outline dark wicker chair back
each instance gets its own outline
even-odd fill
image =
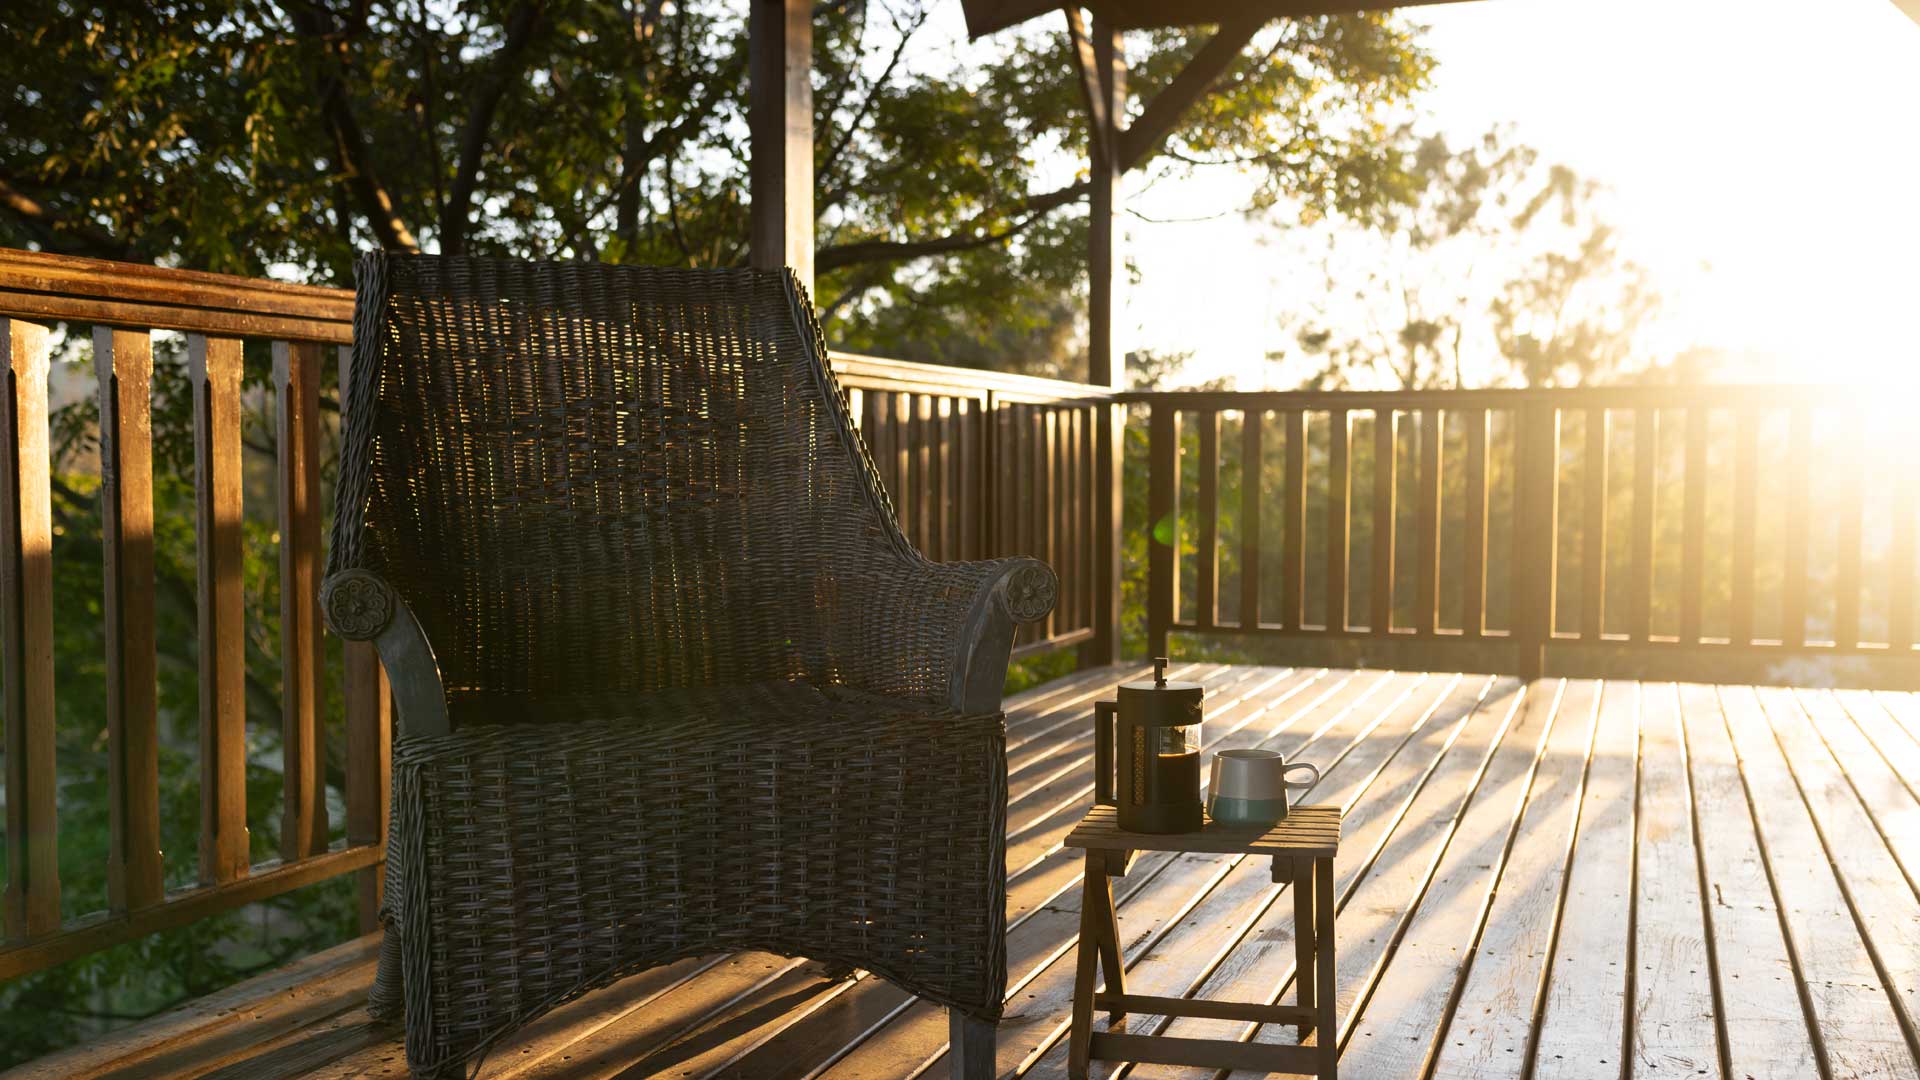
[[[528,694],[545,702],[588,686],[601,695],[800,678],[936,699],[946,694],[945,672],[859,671],[876,657],[838,648],[818,631],[854,616],[834,610],[850,556],[868,550],[897,559],[907,549],[865,460],[809,328],[794,317],[793,287],[784,273],[721,272],[479,260],[387,260],[382,295],[361,313],[378,313],[375,400],[350,403],[371,410],[372,440],[344,462],[347,485],[364,484],[362,535],[335,535],[341,565],[364,565],[396,585],[434,643],[455,719],[514,716]]]

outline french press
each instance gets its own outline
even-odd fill
[[[1166,680],[1167,657],[1157,657],[1153,681],[1125,683],[1118,688],[1116,701],[1095,702],[1096,804],[1116,806],[1119,828],[1130,832],[1168,834],[1199,831],[1204,824],[1200,787],[1200,756],[1203,688],[1199,683]]]

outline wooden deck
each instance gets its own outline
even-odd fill
[[[1346,834],[1337,868],[1339,997],[1346,1023],[1341,1075],[1352,1080],[1652,1077],[1915,1078],[1920,974],[1920,695],[1863,692],[1544,680],[1197,665],[1183,673],[1207,682],[1210,748],[1266,744],[1321,764],[1326,776],[1306,800],[1342,806]],[[944,1074],[945,1016],[862,973],[835,980],[809,961],[748,954],[689,961],[640,975],[556,1011],[489,1056],[482,1077],[894,1078]],[[1010,702],[1009,1003],[999,1042],[1002,1074],[1063,1078],[1080,855],[1059,845],[1090,799],[1090,707],[1120,673],[1100,672],[1046,685]],[[375,946],[362,940],[69,1054],[30,1065],[7,1076],[397,1076],[405,1072],[395,1032],[369,1024],[361,1009]],[[1290,988],[1292,903],[1281,901],[1263,861],[1204,854],[1144,854],[1115,890],[1132,991],[1265,1001]],[[1284,1039],[1229,1022],[1179,1020],[1171,1032]],[[1131,1077],[1198,1076],[1198,1071],[1141,1066]],[[1131,1017],[1131,1030],[1159,1031],[1159,1018]]]

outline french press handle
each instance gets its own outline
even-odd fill
[[[1096,701],[1095,706],[1095,805],[1116,806],[1114,748],[1117,726],[1117,701]]]

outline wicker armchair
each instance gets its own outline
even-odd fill
[[[399,704],[385,896],[386,945],[372,1003],[376,1015],[405,1017],[408,1066],[419,1076],[456,1075],[517,1026],[582,993],[675,958],[753,948],[865,968],[951,1010],[956,1075],[989,1076],[1004,987],[1005,722],[998,703],[1015,625],[1048,613],[1058,585],[1050,568],[1030,558],[934,565],[903,538],[830,371],[805,293],[786,273],[656,269],[378,254],[361,260],[337,510],[322,608],[341,637],[375,642]]]

